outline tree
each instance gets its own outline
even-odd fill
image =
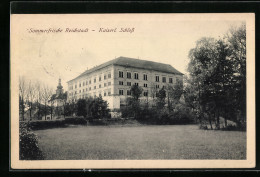
[[[244,22],[242,25],[236,28],[231,28],[227,34],[226,37],[229,47],[231,51],[231,60],[233,65],[233,69],[234,75],[233,74],[234,88],[235,88],[233,93],[235,96],[236,101],[236,105],[235,105],[239,111],[241,115],[241,121],[245,121],[246,119],[246,25]]]
[[[31,81],[31,79],[28,84],[27,91],[27,98],[29,106],[29,112],[30,120],[32,120],[33,102],[34,103],[36,96],[36,90],[37,92],[34,82]]]
[[[157,107],[159,110],[163,109],[166,103],[165,98],[166,100],[166,92],[164,88],[163,88],[161,89],[160,89],[157,95],[158,96],[157,99]]]
[[[142,93],[143,89],[140,87],[136,85],[133,85],[131,88],[131,94],[133,98],[133,99],[138,100],[139,100],[140,97]]]
[[[69,93],[65,92],[62,96],[62,100],[63,110],[64,119],[66,115],[65,112],[65,106],[67,103],[67,94]]]
[[[131,88],[131,98],[130,98],[126,101],[129,103],[127,103],[130,107],[131,111],[134,113],[134,117],[137,118],[138,116],[139,111],[140,113],[140,101],[139,99],[142,93],[143,89],[140,87],[136,85],[133,85]]]
[[[42,89],[42,85],[38,80],[35,84],[36,94],[35,99],[36,97],[37,112],[37,119],[40,119],[41,115],[41,111],[42,107],[41,105],[43,94]]]
[[[84,116],[85,119],[87,115],[87,103],[85,99],[79,99],[77,102],[77,115],[80,116]]]
[[[25,102],[27,91],[27,87],[26,83],[27,84],[25,80],[25,78],[20,76],[19,79],[19,109],[21,113],[23,122],[25,120],[24,116],[25,110]]]
[[[46,85],[43,87],[43,95],[44,109],[45,121],[46,119],[46,117],[48,113],[48,104],[51,98],[52,94],[53,93],[51,88]]]
[[[192,81],[194,84],[197,83],[195,89],[199,90],[198,91],[199,111],[199,115],[200,119],[205,119],[204,113],[206,113],[211,127],[212,127],[212,110],[216,118],[216,127],[219,127],[219,112],[220,108],[219,99],[219,91],[222,90],[219,86],[218,80],[219,80],[218,76],[220,76],[224,73],[218,73],[219,70],[217,70],[219,64],[219,60],[220,52],[218,49],[218,44],[216,40],[212,38],[203,38],[198,41],[195,48],[191,50],[189,56],[191,60],[188,67],[188,71],[190,72],[190,76],[192,77]],[[212,107],[214,105],[214,109],[207,109]],[[226,57],[225,55],[221,57]]]
[[[179,103],[181,97],[183,93],[183,82],[181,80],[177,80],[174,86],[170,85],[167,85],[166,90],[168,109],[169,112],[171,112],[174,108],[177,103]]]
[[[109,111],[108,107],[108,103],[102,99],[101,95],[100,97],[94,98],[92,102],[91,102],[89,106],[89,110],[91,114],[92,117],[95,118],[100,118],[98,119],[108,117]]]
[[[231,119],[240,122],[238,115],[234,115],[234,113],[239,112],[245,121],[246,87],[246,40],[245,25],[243,25],[237,29],[230,30],[226,38],[217,40],[210,38],[203,38],[197,41],[195,48],[191,49],[189,55],[190,61],[188,67],[189,75],[185,89],[185,98],[188,105],[192,108],[197,111],[200,120],[208,120],[212,129],[212,121],[215,121],[216,128],[220,128],[220,116],[224,117],[225,121],[225,126],[227,126],[227,119]]]

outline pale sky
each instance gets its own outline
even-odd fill
[[[218,38],[223,36],[231,26],[235,26],[240,25],[243,19],[237,15],[212,15],[206,14],[202,15],[186,14],[131,14],[115,14],[111,15],[16,15],[11,17],[11,54],[12,64],[19,65],[18,73],[29,79],[35,80],[36,79],[51,86],[56,89],[58,78],[61,77],[63,87],[67,90],[67,82],[80,74],[86,70],[120,56],[136,58],[169,64],[181,72],[185,74],[188,62],[188,54],[190,49],[195,47],[196,41],[202,37],[211,37]],[[84,33],[59,33],[37,34],[28,32],[29,28],[34,29],[39,29],[60,28],[64,30],[67,28],[88,28],[90,32]],[[100,28],[118,28],[116,33],[102,33],[98,32]],[[134,28],[134,33],[122,33],[118,32],[122,28]]]

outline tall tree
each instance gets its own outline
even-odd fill
[[[51,88],[46,85],[43,87],[43,95],[44,109],[45,121],[46,119],[46,117],[48,113],[48,105],[51,98],[52,94],[53,93]]]
[[[22,117],[23,122],[25,120],[24,116],[25,110],[25,102],[27,91],[27,84],[25,78],[20,76],[19,79],[19,106],[20,104],[19,109],[21,113]]]
[[[28,84],[27,98],[29,106],[29,114],[30,120],[32,120],[33,106],[34,106],[33,102],[34,104],[35,100],[37,94],[35,84],[34,82],[30,80]]]
[[[245,121],[246,119],[246,24],[244,23],[240,26],[235,28],[235,27],[231,28],[227,34],[227,39],[231,53],[231,60],[233,65],[233,69],[234,75],[233,74],[234,83],[234,87],[235,89],[233,94],[237,95],[236,96],[236,105],[241,115],[240,117],[242,120],[240,121]]]

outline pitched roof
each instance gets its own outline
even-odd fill
[[[162,72],[175,74],[179,75],[183,75],[183,74],[170,65],[157,62],[132,58],[124,57],[123,58],[122,56],[104,63],[88,70],[87,70],[74,79],[70,80],[71,81],[80,77],[87,74],[91,73],[95,71],[103,68],[107,66],[114,65],[127,67],[131,67],[141,69],[153,70]]]

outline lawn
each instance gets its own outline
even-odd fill
[[[144,159],[226,159],[246,159],[246,132],[228,131],[200,130],[197,125],[168,125],[164,126],[141,126],[131,127],[109,126],[79,126],[41,130],[35,131],[39,138],[39,147],[43,152],[47,160],[87,160],[94,159],[98,160],[111,159],[129,159],[133,160]]]

